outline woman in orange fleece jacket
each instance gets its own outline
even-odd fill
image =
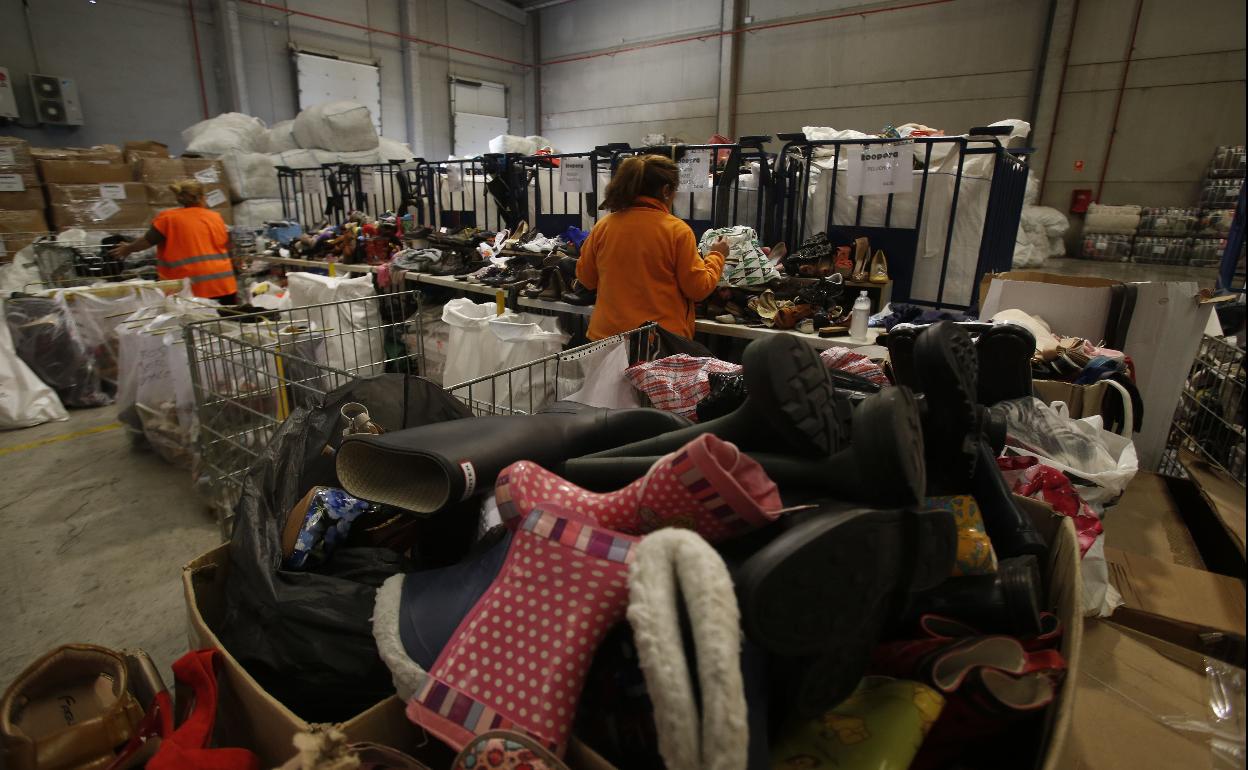
[[[694,333],[694,304],[708,297],[720,279],[728,249],[727,241],[718,239],[705,259],[700,255],[694,234],[687,224],[669,213],[679,184],[679,170],[673,161],[657,154],[627,158],[620,164],[606,190],[602,207],[612,212],[597,223],[582,246],[576,272],[578,280],[589,289],[597,289],[597,299],[586,336],[593,341],[634,329],[651,319],[669,331],[690,339]]]

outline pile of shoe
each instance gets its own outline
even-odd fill
[[[745,350],[739,406],[697,424],[654,409],[563,409],[536,415],[468,417],[402,430],[384,430],[357,413],[333,455],[340,490],[314,490],[290,515],[287,542],[305,558],[332,560],[331,541],[350,535],[366,517],[426,522],[435,521],[492,489],[499,524],[443,567],[393,575],[378,589],[372,631],[410,720],[462,753],[458,766],[469,768],[490,752],[554,769],[575,735],[619,767],[733,767],[808,766],[941,767],[987,740],[1035,742],[1064,676],[1060,623],[1049,613],[1040,572],[1047,546],[1006,490],[993,457],[994,423],[978,401],[980,352],[962,328],[945,322],[896,339],[894,355],[910,386],[884,386],[851,402],[810,347],[790,334],[756,340]]]

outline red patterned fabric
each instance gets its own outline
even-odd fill
[[[1082,557],[1103,531],[1102,523],[1094,511],[1080,496],[1067,476],[1058,469],[1041,464],[1038,458],[1029,456],[997,457],[998,465],[1014,493],[1039,500],[1049,505],[1058,513],[1073,518],[1077,533]]]
[[[494,489],[501,517],[510,526],[516,526],[532,510],[548,501],[575,511],[598,525],[627,534],[642,534],[673,525],[694,530],[710,542],[718,542],[766,525],[778,517],[783,506],[776,486],[754,459],[712,434],[702,434],[677,451],[660,458],[643,477],[620,490],[603,494],[587,491],[529,461],[516,462],[501,471]]]
[[[882,368],[875,362],[866,356],[844,347],[830,347],[819,354],[826,368],[833,369],[860,376],[878,385],[885,386],[890,384]]]
[[[677,414],[692,421],[697,422],[696,405],[710,393],[709,373],[737,373],[743,369],[740,365],[709,357],[695,357],[684,354],[678,354],[653,361],[639,363],[625,370],[625,377],[631,384],[647,396],[654,407]]]

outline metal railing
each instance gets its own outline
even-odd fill
[[[1167,447],[1160,466],[1160,473],[1185,477],[1179,457],[1184,451],[1193,453],[1225,471],[1241,485],[1245,485],[1245,350],[1221,338],[1207,335],[1203,339],[1181,394],[1171,427]]]

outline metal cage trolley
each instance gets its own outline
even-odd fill
[[[1245,351],[1232,343],[1217,337],[1207,335],[1202,338],[1201,344],[1180,396],[1159,470],[1164,474],[1183,477],[1187,475],[1182,466],[1183,456],[1189,453],[1224,470],[1242,486],[1245,482]]]
[[[406,291],[304,306],[286,310],[235,315],[189,323],[184,330],[197,418],[195,441],[199,461],[198,482],[207,492],[224,534],[228,534],[234,509],[247,471],[269,444],[281,424],[296,407],[315,405],[329,392],[353,380],[389,372],[419,375],[422,358],[419,292]]]
[[[584,385],[601,356],[623,344],[630,364],[653,360],[658,354],[657,324],[649,322],[636,329],[546,356],[444,388],[448,393],[469,407],[475,416],[533,414],[549,404],[566,398]]]

